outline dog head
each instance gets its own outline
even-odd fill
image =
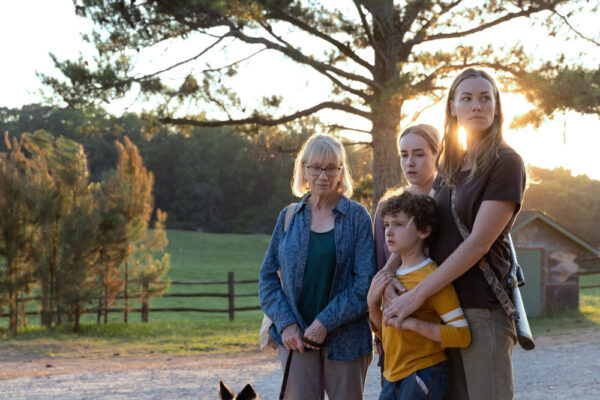
[[[258,394],[254,391],[253,387],[249,384],[246,385],[241,392],[240,391],[236,397],[231,390],[220,380],[219,389],[219,399],[224,400],[258,400]]]

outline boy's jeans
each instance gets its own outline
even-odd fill
[[[449,361],[444,361],[430,367],[419,370],[404,378],[399,381],[393,382],[389,382],[384,377],[384,382],[379,400],[405,400],[422,399],[441,400],[449,391],[451,380],[451,373]]]

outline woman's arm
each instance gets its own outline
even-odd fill
[[[371,283],[367,296],[367,302],[369,310],[369,315],[372,325],[375,329],[377,331],[381,330],[381,297],[384,290],[394,278],[393,274],[390,271],[383,269],[376,274]]]
[[[283,231],[286,208],[280,213],[269,244],[259,275],[259,299],[262,310],[273,322],[279,331],[283,332],[284,328],[297,323],[282,288],[280,280],[277,271],[281,269],[280,261],[278,257],[278,251],[280,242],[283,236]]]
[[[411,290],[396,298],[385,310],[383,314],[383,323],[399,328],[403,320],[418,309],[423,303],[427,299],[460,276],[475,264],[487,253],[494,242],[499,236],[509,222],[516,208],[516,203],[509,201],[488,200],[482,202],[475,219],[472,232],[466,240],[462,242],[452,254],[432,273]]]

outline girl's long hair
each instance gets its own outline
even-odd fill
[[[498,88],[493,78],[485,71],[473,68],[469,68],[462,71],[454,80],[450,87],[446,104],[444,131],[441,148],[436,160],[436,166],[443,183],[454,187],[456,175],[460,172],[463,153],[459,146],[457,117],[451,114],[451,103],[455,98],[457,86],[463,81],[470,78],[482,78],[488,80],[493,87],[495,102],[495,115],[492,124],[482,135],[476,146],[468,150],[473,161],[472,167],[467,182],[479,173],[492,165],[498,156],[498,150],[502,141],[502,133],[503,115]]]

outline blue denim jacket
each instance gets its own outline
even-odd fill
[[[328,305],[315,317],[327,328],[328,334],[325,342],[329,360],[340,361],[353,360],[372,351],[372,336],[368,320],[368,309],[366,298],[372,277],[375,273],[375,262],[373,236],[370,217],[365,207],[342,196],[333,210],[335,217],[334,230],[336,249],[336,266]],[[260,271],[259,286],[260,305],[265,313],[274,323],[270,331],[271,337],[282,346],[281,331],[288,325],[297,323],[302,332],[308,327],[298,309],[308,251],[311,213],[308,209],[307,200],[311,194],[307,194],[297,206],[286,231],[284,234],[284,221],[287,207],[280,213],[264,260]],[[281,268],[284,290],[282,290],[277,272]]]

